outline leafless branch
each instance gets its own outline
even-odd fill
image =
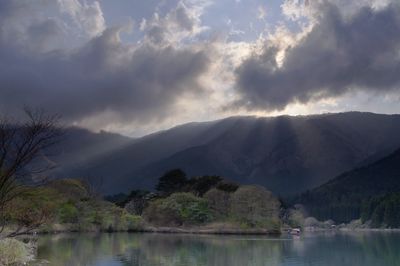
[[[32,182],[34,176],[42,173],[54,167],[46,157],[45,152],[52,146],[56,144],[60,141],[64,131],[59,127],[59,116],[48,115],[41,109],[33,110],[26,107],[24,110],[27,118],[25,122],[20,122],[9,117],[0,117],[0,234],[4,229],[5,221],[3,216],[5,205],[16,197],[24,193],[23,185],[27,183],[29,178]]]

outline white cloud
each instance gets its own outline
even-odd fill
[[[258,19],[262,20],[266,20],[265,19],[267,15],[267,10],[265,6],[261,6],[261,4],[258,8],[258,13],[257,15]]]
[[[200,18],[203,13],[204,9],[207,5],[208,1],[191,0],[193,1],[180,1],[175,8],[171,9],[165,16],[161,16],[157,11],[150,20],[143,19],[140,25],[140,29],[145,32],[145,38],[157,45],[168,45],[172,44],[177,45],[182,45],[185,41],[189,41],[207,29],[207,28],[203,26]]]
[[[102,10],[98,1],[94,1],[90,3],[85,0],[58,0],[61,12],[68,14],[81,31],[85,33],[87,36],[92,37],[96,36],[102,33],[105,29],[106,25]]]
[[[328,4],[332,4],[338,7],[342,14],[347,17],[351,17],[356,13],[363,7],[369,7],[375,10],[379,10],[384,8],[395,1],[391,0],[359,0],[355,1],[343,0],[285,0],[281,6],[283,15],[284,15],[289,19],[295,21],[299,21],[303,19],[308,19],[312,23],[316,21],[321,14],[321,9],[324,5]]]

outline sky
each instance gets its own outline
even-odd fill
[[[20,117],[24,106],[43,109],[50,113],[62,115],[63,124],[84,127],[95,131],[104,130],[132,136],[139,136],[192,121],[207,121],[237,115],[275,116],[280,115],[301,115],[349,111],[364,111],[380,113],[400,113],[400,1],[393,0],[157,0],[0,0],[0,114]]]

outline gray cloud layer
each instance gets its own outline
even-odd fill
[[[62,114],[67,121],[77,121],[107,111],[117,114],[118,118],[136,121],[158,119],[168,115],[178,98],[188,94],[194,95],[204,92],[198,78],[207,70],[209,62],[208,54],[200,49],[176,47],[172,44],[164,44],[160,46],[145,41],[139,44],[123,44],[119,38],[120,28],[108,28],[102,34],[92,38],[84,45],[72,50],[59,49],[43,52],[42,47],[51,39],[62,33],[62,29],[56,19],[31,20],[29,25],[15,29],[12,22],[25,14],[21,12],[33,7],[25,5],[23,1],[11,1],[5,0],[0,3],[0,90],[0,112],[14,113],[24,105],[45,107],[48,111]],[[177,12],[177,16],[183,16],[182,23],[186,23],[187,17]],[[186,25],[191,28],[192,24]]]
[[[108,1],[44,0],[31,1],[19,0],[0,0],[0,113],[16,114],[25,105],[44,108],[51,112],[62,114],[66,121],[93,128],[118,127],[125,124],[135,125],[168,123],[176,118],[179,123],[193,119],[207,119],[225,115],[224,108],[233,98],[238,99],[232,107],[245,107],[249,110],[282,110],[288,105],[295,102],[308,103],[322,98],[339,96],[353,90],[372,92],[387,92],[399,90],[400,80],[400,3],[377,9],[354,7],[347,13],[332,0],[317,0],[319,11],[313,13],[314,27],[300,40],[287,49],[282,64],[278,64],[276,59],[282,46],[277,47],[271,42],[266,43],[262,53],[251,56],[241,63],[242,57],[246,56],[253,41],[236,42],[217,38],[202,20],[207,0],[146,1],[128,2],[138,8],[134,29],[134,41],[128,42],[127,34],[121,34],[124,41],[120,41],[120,33],[129,27],[110,27],[104,16],[103,7],[117,5]],[[201,118],[197,106],[205,109]],[[144,12],[148,15],[141,20],[140,12]],[[243,109],[239,108],[230,112],[237,114]],[[211,102],[203,105],[208,97]],[[214,106],[211,111],[206,106]]]
[[[398,3],[389,5],[383,9],[377,10],[366,7],[362,8],[351,17],[344,17],[337,6],[325,2],[320,8],[317,21],[310,33],[294,46],[288,49],[282,65],[278,66],[276,59],[278,48],[267,44],[262,54],[253,56],[246,60],[237,70],[237,88],[240,98],[235,104],[249,109],[282,110],[289,104],[295,102],[306,103],[313,100],[328,97],[341,95],[351,90],[360,90],[381,92],[400,89],[400,7]]]

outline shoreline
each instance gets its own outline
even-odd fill
[[[400,232],[400,228],[392,228],[394,229],[386,228],[353,228],[340,228],[337,230],[344,232],[379,232]]]
[[[182,227],[154,226],[145,226],[134,229],[126,230],[106,230],[93,227],[85,230],[81,230],[77,228],[57,224],[52,228],[42,228],[23,235],[53,235],[75,233],[79,234],[90,233],[103,233],[107,234],[120,233],[148,233],[171,234],[211,235],[255,235],[274,236],[285,235],[289,228],[281,228],[280,230],[276,230],[263,228],[241,228],[225,226],[214,226]],[[330,229],[318,228],[302,228],[300,235],[317,233],[350,233],[354,232],[365,233],[373,232],[386,233],[400,233],[400,228],[391,229],[385,228],[349,228],[343,227],[341,228],[334,228]]]
[[[277,230],[259,229],[247,229],[225,228],[190,228],[168,227],[147,227],[142,230],[142,232],[147,233],[153,233],[176,234],[199,234],[222,235],[281,235],[283,232]]]
[[[248,229],[220,228],[216,229],[204,228],[191,228],[169,227],[147,227],[142,229],[134,230],[109,231],[105,230],[69,230],[47,231],[39,231],[30,233],[25,235],[48,235],[69,234],[102,233],[106,234],[129,233],[146,233],[169,234],[178,234],[201,235],[243,235],[276,236],[284,235],[286,234],[285,230],[278,231],[263,229]],[[321,233],[369,233],[373,232],[380,233],[400,233],[400,229],[395,229],[357,228],[354,229],[341,228],[337,229],[329,229],[307,230],[303,230],[300,235],[316,233],[316,234]]]
[[[149,233],[172,234],[181,234],[204,235],[258,235],[273,236],[284,234],[280,231],[275,230],[259,229],[248,229],[220,228],[215,229],[207,228],[191,228],[169,227],[145,227],[145,228],[134,230],[46,230],[42,231],[32,232],[25,235],[52,235],[74,233],[103,233],[107,234],[122,233]]]
[[[400,228],[395,228],[391,229],[387,228],[348,228],[342,227],[344,228],[329,229],[325,229],[321,228],[317,229],[305,229],[301,232],[304,233],[310,233],[329,232],[396,232],[400,233]]]
[[[98,227],[96,226],[83,228],[75,225],[76,224],[54,224],[50,226],[39,228],[30,234],[47,234],[70,233],[94,233],[98,232],[103,233],[117,233],[121,232],[136,233],[153,233],[176,234],[195,234],[232,235],[280,235],[285,232],[283,228],[278,229],[261,227],[251,228],[243,228],[236,224],[222,223],[209,223],[211,224],[186,226],[156,226],[149,224],[143,224],[130,228],[110,228]]]

